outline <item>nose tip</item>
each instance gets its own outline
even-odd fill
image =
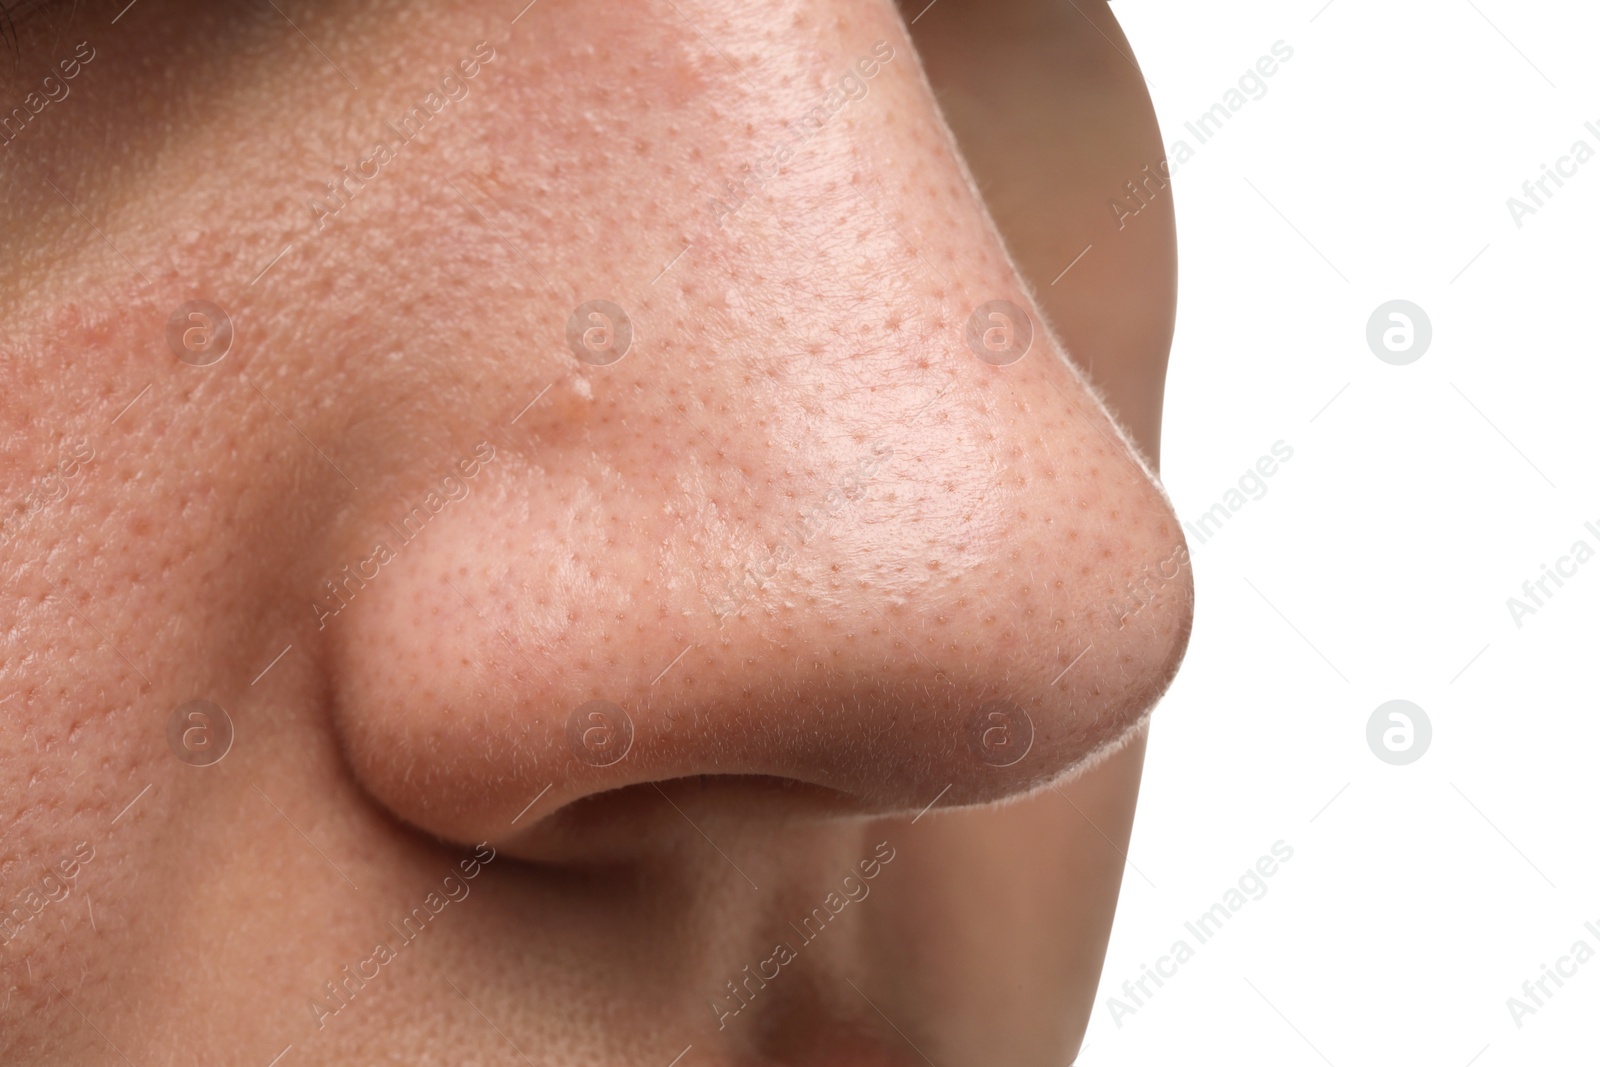
[[[1164,500],[1086,393],[1064,406],[1038,383],[1008,397],[1026,417],[993,419],[998,397],[977,392],[953,399],[950,418],[835,464],[840,506],[808,531],[809,518],[766,527],[767,540],[728,563],[727,540],[711,523],[689,536],[673,520],[639,510],[632,493],[595,497],[550,483],[508,449],[494,485],[454,503],[330,628],[337,726],[361,784],[402,819],[446,840],[495,842],[531,859],[554,859],[638,847],[653,819],[707,814],[750,820],[902,812],[997,801],[1043,786],[1107,750],[1139,723],[1174,672],[1188,637],[1191,589],[1181,534]],[[613,469],[639,473],[621,445]]]

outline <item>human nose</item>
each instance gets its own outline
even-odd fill
[[[903,403],[873,439],[832,432],[810,461],[780,476],[766,436],[726,426],[719,435],[721,485],[692,487],[713,456],[666,404],[656,406],[649,435],[619,426],[586,436],[606,459],[528,467],[529,454],[505,445],[480,465],[478,486],[402,545],[327,628],[336,682],[335,714],[359,778],[400,817],[441,837],[469,842],[491,838],[534,857],[567,849],[578,825],[634,823],[637,799],[693,778],[693,803],[754,813],[884,813],[999,800],[1052,781],[1114,744],[1140,721],[1173,673],[1187,637],[1191,591],[1179,525],[1131,452],[1058,356],[1045,350],[1034,368],[994,367],[959,351],[944,354],[959,370],[927,420]],[[545,423],[546,439],[571,429]]]
[[[336,722],[358,779],[397,816],[447,840],[492,840],[533,859],[640,846],[653,819],[706,811],[749,822],[808,814],[876,814],[997,801],[1051,783],[1128,737],[1173,675],[1187,640],[1192,594],[1180,528],[1145,467],[1051,339],[947,145],[920,79],[883,80],[880,102],[857,119],[886,160],[872,182],[856,181],[853,142],[815,146],[811,163],[748,195],[769,198],[707,224],[670,284],[599,308],[614,329],[627,316],[628,351],[590,359],[555,327],[548,347],[567,352],[540,401],[492,431],[473,488],[401,545],[326,632]],[[553,252],[546,268],[584,294],[618,290],[616,268]],[[701,136],[708,167],[736,170],[747,149]],[[907,197],[886,216],[873,198],[898,187]],[[569,322],[567,307],[539,310],[550,324]],[[915,63],[894,31],[901,64]]]

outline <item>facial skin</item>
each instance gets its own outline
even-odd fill
[[[652,1063],[717,1064],[1055,1064],[1074,1056],[1099,972],[1132,816],[1146,717],[1182,659],[1193,598],[1178,524],[1149,474],[1172,311],[1170,212],[1050,286],[1158,138],[1136,70],[1062,61],[1116,31],[1103,4],[1046,18],[1022,0],[986,22],[949,0],[908,30],[892,4],[848,2],[487,5],[463,0],[282,7],[144,0],[53,12],[19,28],[23,57],[4,89],[30,113],[0,152],[7,190],[0,230],[5,511],[0,686],[0,1058],[9,1063]],[[966,340],[973,309],[1001,299],[1027,310],[1032,346],[1006,366],[979,359]],[[599,299],[624,309],[632,341],[613,363],[580,343],[610,323],[573,312]],[[1045,134],[1008,156],[983,147],[986,112]],[[46,107],[24,101],[82,40],[94,53]],[[234,732],[225,757],[202,766],[217,720],[189,718],[194,699],[224,708]],[[214,318],[168,320],[195,299],[226,309],[233,341],[213,363]],[[988,77],[978,64],[1021,24],[1015,76]],[[1061,351],[1052,323],[1095,376],[1092,387]],[[428,116],[409,140],[397,129],[415,106]]]

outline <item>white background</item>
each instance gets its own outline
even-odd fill
[[[1505,602],[1581,538],[1600,551],[1600,487],[1595,476],[1597,158],[1516,227],[1505,201],[1582,138],[1600,153],[1597,61],[1600,15],[1590,3],[1522,4],[1498,0],[1311,0],[1210,3],[1123,1],[1114,5],[1150,84],[1168,148],[1184,137],[1196,155],[1174,172],[1183,278],[1164,433],[1164,476],[1181,518],[1193,523],[1280,439],[1295,455],[1216,536],[1193,548],[1199,608],[1189,659],[1156,718],[1120,912],[1080,1065],[1556,1065],[1598,1062],[1600,958],[1586,964],[1518,1028],[1505,1002],[1581,938],[1600,953],[1600,878],[1594,670],[1600,558],[1585,566],[1518,629]],[[1433,724],[1433,742],[1417,763],[1391,767],[1368,750],[1365,724],[1378,704],[1399,697],[1420,704]],[[1420,304],[1433,322],[1432,347],[1407,367],[1382,363],[1366,345],[1366,321],[1377,306],[1396,297]],[[1184,130],[1281,38],[1295,50],[1267,87],[1203,147]],[[1281,838],[1295,856],[1204,946],[1184,930]],[[1106,1000],[1183,937],[1196,955],[1118,1027]]]

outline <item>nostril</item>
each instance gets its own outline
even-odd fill
[[[526,829],[496,842],[497,847],[530,862],[577,866],[612,863],[674,851],[698,837],[725,839],[729,823],[775,827],[788,823],[862,816],[860,799],[834,789],[775,775],[757,774],[698,774],[609,788],[579,797],[533,820]]]

